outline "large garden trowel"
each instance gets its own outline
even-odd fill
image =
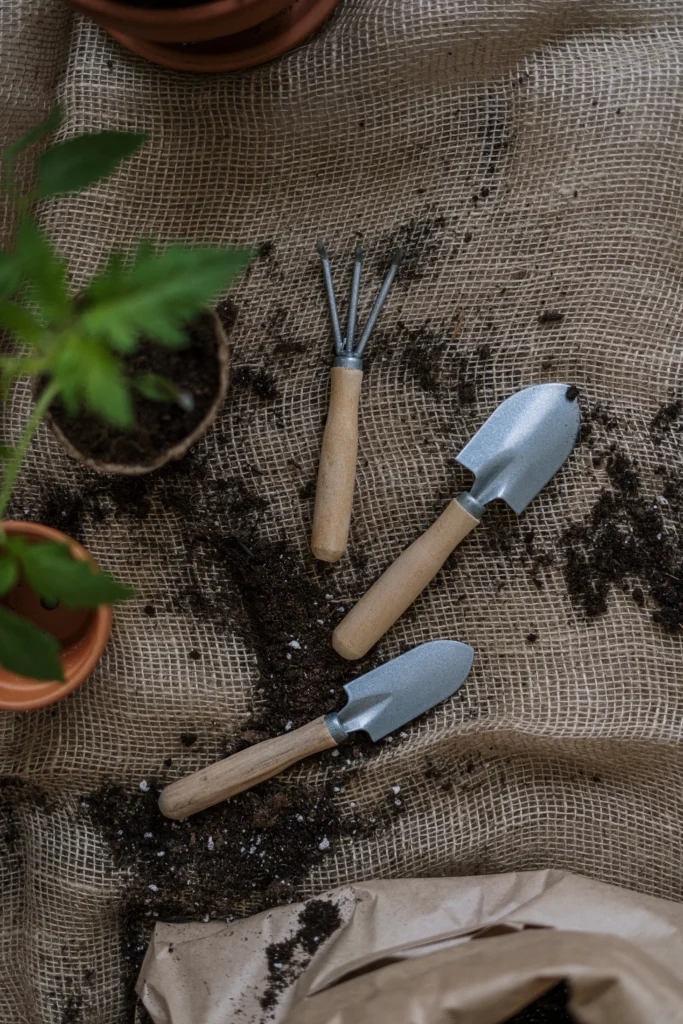
[[[566,461],[578,437],[580,422],[577,389],[558,382],[528,387],[503,402],[457,456],[457,461],[475,474],[476,480],[470,491],[462,493],[450,503],[433,525],[404,551],[342,620],[333,633],[332,643],[337,653],[350,660],[361,658],[406,610],[437,573],[453,550],[478,524],[487,504],[495,499],[502,499],[519,515]]]
[[[441,639],[418,646],[345,685],[348,701],[341,711],[325,715],[302,727],[280,736],[257,744],[228,757],[166,787],[159,800],[160,809],[169,818],[182,819],[239,793],[277,774],[298,761],[314,753],[335,747],[349,738],[350,733],[364,730],[375,742],[404,725],[455,693],[466,679],[473,663],[474,651],[468,644]]]

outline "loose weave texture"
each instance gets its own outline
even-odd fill
[[[359,232],[368,251],[364,313],[394,244],[407,243],[409,272],[397,283],[371,346],[361,404],[360,453],[350,547],[367,561],[343,559],[325,584],[340,598],[357,596],[464,484],[452,458],[495,406],[517,388],[550,379],[577,385],[589,407],[601,403],[618,417],[612,439],[639,464],[645,493],[657,497],[656,465],[682,468],[674,434],[655,447],[647,428],[657,409],[681,389],[679,330],[682,318],[683,46],[680,3],[665,0],[562,3],[552,0],[344,0],[329,23],[303,47],[264,67],[233,74],[192,76],[156,68],[126,53],[90,22],[72,17],[62,0],[1,0],[2,142],[16,138],[60,100],[67,113],[62,134],[105,128],[149,131],[152,142],[110,181],[42,208],[40,218],[71,262],[76,287],[94,272],[111,246],[129,248],[139,238],[274,245],[233,295],[239,315],[231,334],[235,364],[270,369],[279,395],[271,404],[244,389],[232,391],[219,424],[198,447],[214,478],[241,477],[266,501],[253,542],[287,541],[310,579],[318,578],[308,548],[313,504],[299,493],[315,475],[327,398],[331,341],[313,243],[321,235],[338,262],[349,258]],[[300,887],[302,897],[359,879],[563,868],[659,896],[683,899],[681,767],[681,646],[618,588],[605,615],[589,622],[568,600],[560,558],[544,571],[541,590],[523,559],[494,553],[491,539],[515,517],[493,511],[413,609],[380,643],[383,657],[432,638],[453,637],[472,643],[478,655],[462,696],[446,703],[365,764],[352,789],[359,807],[372,807],[399,782],[406,812],[368,837],[336,844]],[[124,1020],[117,907],[127,880],[76,802],[107,779],[136,786],[144,777],[175,778],[163,763],[189,721],[203,738],[202,752],[185,752],[184,771],[206,764],[260,703],[255,654],[242,636],[182,612],[143,613],[148,602],[161,608],[185,578],[179,518],[156,502],[144,523],[117,516],[88,524],[84,541],[102,565],[136,586],[140,598],[116,611],[112,638],[97,670],[79,692],[51,709],[0,717],[2,773],[26,780],[50,797],[49,809],[28,798],[12,811],[18,840],[0,846],[2,860],[0,1021],[61,1022],[69,999],[87,976],[76,1019],[103,1024]],[[538,547],[561,554],[560,538],[568,523],[585,518],[607,480],[584,444],[523,518]],[[46,486],[78,486],[75,466],[44,427],[30,451],[14,512],[34,516]],[[29,410],[29,389],[20,388],[5,415],[2,440],[16,440]],[[447,793],[423,780],[428,761],[445,765],[456,784]],[[410,347],[427,337],[434,370],[415,370]],[[461,403],[457,386],[466,366],[476,381],[474,402]],[[561,322],[539,325],[539,313],[552,308],[565,314]],[[323,768],[302,766],[298,776],[317,785]],[[276,356],[277,330],[288,353]]]

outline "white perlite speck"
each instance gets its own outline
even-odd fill
[[[158,891],[158,887],[156,884],[152,883],[147,887],[154,892]]]
[[[148,792],[149,790],[149,783],[145,780],[141,780],[139,784],[139,788],[144,792]]]
[[[325,836],[319,844],[319,848],[321,851],[324,850],[328,849],[330,846],[330,842],[328,838],[326,837]]]
[[[207,846],[208,850],[212,851],[213,850],[215,845],[212,836],[209,836],[207,842]]]
[[[391,787],[394,794],[396,794],[400,793],[401,789],[400,785],[395,785]]]
[[[301,645],[299,641],[295,640],[291,640],[289,643],[289,647],[290,647],[296,650],[301,650]]]

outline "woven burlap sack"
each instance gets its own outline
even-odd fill
[[[242,477],[266,504],[255,527],[254,544],[286,540],[305,578],[319,579],[307,548],[312,508],[299,492],[314,477],[326,404],[330,339],[313,246],[319,233],[339,260],[361,232],[369,255],[365,309],[392,245],[404,242],[410,255],[373,342],[363,397],[351,553],[327,578],[331,594],[354,599],[464,482],[451,459],[499,401],[521,386],[552,379],[578,385],[587,410],[601,403],[618,420],[609,437],[640,465],[643,495],[658,496],[657,466],[681,467],[675,432],[654,445],[648,424],[680,386],[682,95],[681,5],[671,0],[560,3],[556,0],[343,0],[331,22],[307,45],[264,68],[198,78],[156,68],[123,52],[99,28],[71,16],[63,0],[1,0],[2,140],[13,139],[60,100],[67,111],[62,135],[103,127],[149,131],[152,143],[115,177],[80,197],[62,199],[40,211],[41,220],[72,264],[75,288],[93,272],[110,246],[129,247],[140,237],[219,243],[273,243],[233,297],[240,313],[231,336],[236,366],[270,367],[279,395],[270,405],[245,389],[234,391],[218,426],[199,447],[213,479]],[[479,652],[461,699],[449,701],[367,762],[338,802],[371,809],[401,784],[404,813],[370,835],[336,842],[299,888],[301,898],[352,880],[560,867],[660,896],[681,899],[681,644],[617,587],[605,614],[590,621],[568,600],[559,541],[568,523],[585,519],[607,479],[585,444],[523,518],[537,551],[558,553],[555,564],[532,568],[521,540],[504,544],[513,516],[494,512],[380,646],[382,658],[437,636],[466,640]],[[119,906],[128,881],[77,800],[108,779],[134,786],[147,777],[175,778],[162,764],[190,719],[203,741],[182,759],[186,771],[215,758],[261,700],[255,654],[243,635],[169,606],[153,623],[143,608],[168,601],[187,580],[179,516],[156,500],[144,522],[121,515],[85,523],[84,541],[103,565],[137,586],[140,599],[117,610],[112,639],[96,672],[78,693],[52,709],[0,717],[2,773],[27,782],[1,838],[2,1021],[124,1020]],[[31,449],[13,513],[37,518],[46,488],[79,488],[83,479],[45,428]],[[3,419],[3,440],[16,440],[29,408],[28,389],[20,387]],[[314,764],[297,770],[315,788],[327,770]],[[431,764],[448,786],[424,778]],[[548,309],[564,316],[538,323]]]

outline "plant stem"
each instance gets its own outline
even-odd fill
[[[6,465],[0,492],[0,524],[4,518],[7,507],[12,494],[18,473],[24,461],[29,446],[43,417],[59,392],[60,388],[58,383],[51,381],[44,389],[36,401],[21,438]]]

